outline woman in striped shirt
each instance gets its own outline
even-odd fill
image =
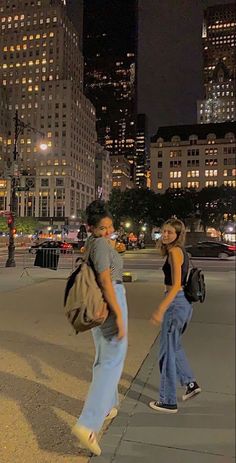
[[[96,351],[95,361],[93,367],[93,379],[81,414],[72,432],[80,439],[80,444],[98,456],[102,453],[97,440],[96,435],[101,428],[106,418],[113,418],[117,415],[118,397],[118,385],[122,372],[127,350],[127,304],[124,285],[122,280],[123,266],[122,258],[110,243],[110,237],[114,231],[112,218],[104,202],[100,200],[96,200],[89,205],[86,211],[87,215],[87,222],[90,227],[91,234],[86,243],[90,250],[89,256],[96,274],[98,283],[110,310],[109,315],[104,324],[92,329],[92,333]]]

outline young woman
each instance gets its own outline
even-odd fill
[[[162,255],[167,257],[163,267],[164,277],[164,281],[166,288],[165,297],[157,309],[153,314],[151,320],[154,324],[161,325],[159,364],[161,376],[160,393],[159,401],[152,401],[149,405],[153,410],[170,413],[175,413],[179,410],[177,409],[176,384],[178,379],[181,385],[186,387],[185,394],[181,397],[184,401],[201,392],[201,390],[188,363],[185,353],[181,345],[181,337],[191,319],[192,313],[192,306],[188,301],[185,296],[183,288],[185,284],[189,267],[189,261],[188,256],[184,248],[185,236],[185,226],[181,221],[173,218],[164,223],[162,230],[162,235],[160,239],[160,247]]]
[[[97,200],[89,205],[86,211],[87,215],[87,222],[90,227],[91,234],[86,243],[86,248],[89,247],[89,256],[105,299],[109,307],[109,316],[103,325],[92,329],[96,353],[93,369],[93,379],[81,414],[72,432],[77,436],[80,441],[81,445],[97,455],[101,455],[101,450],[97,441],[96,433],[98,433],[106,418],[113,418],[117,415],[118,397],[118,385],[122,372],[127,349],[127,305],[124,286],[122,281],[123,265],[122,258],[110,243],[110,237],[114,231],[112,218],[103,201]]]

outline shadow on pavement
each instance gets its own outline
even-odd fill
[[[1,394],[14,401],[19,404],[21,410],[30,426],[37,440],[40,449],[50,452],[55,452],[61,455],[89,455],[81,451],[76,445],[76,440],[71,434],[71,428],[56,414],[56,409],[61,410],[73,416],[78,413],[82,406],[81,401],[68,396],[29,379],[18,377],[10,373],[0,372],[0,390]],[[10,439],[17,441],[17,435],[14,436],[20,423],[14,423],[13,427],[9,431],[10,436],[6,436],[7,441]]]
[[[45,379],[49,379],[43,372],[41,367],[40,360],[51,367],[84,381],[91,381],[91,371],[92,357],[84,352],[71,350],[64,346],[62,346],[52,343],[21,333],[9,331],[0,331],[0,348],[14,353],[20,356],[27,361],[38,378]]]

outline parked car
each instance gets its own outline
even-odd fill
[[[29,249],[29,252],[34,254],[36,253],[38,249],[60,249],[60,252],[63,253],[72,253],[73,251],[73,246],[69,243],[61,241],[47,240],[40,243],[36,243],[32,245]]]
[[[186,246],[186,250],[189,256],[192,257],[209,257],[223,259],[234,256],[236,255],[236,245],[232,244],[226,244],[222,242],[212,241],[203,241],[193,245],[188,245]]]

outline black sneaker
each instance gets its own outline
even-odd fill
[[[185,393],[182,397],[182,400],[185,401],[193,397],[201,392],[201,389],[198,384],[194,381],[195,382],[191,382],[187,385]]]
[[[151,401],[149,404],[150,408],[151,408],[157,411],[167,413],[177,413],[178,411],[177,404],[169,405],[171,404],[165,404],[155,401]]]

